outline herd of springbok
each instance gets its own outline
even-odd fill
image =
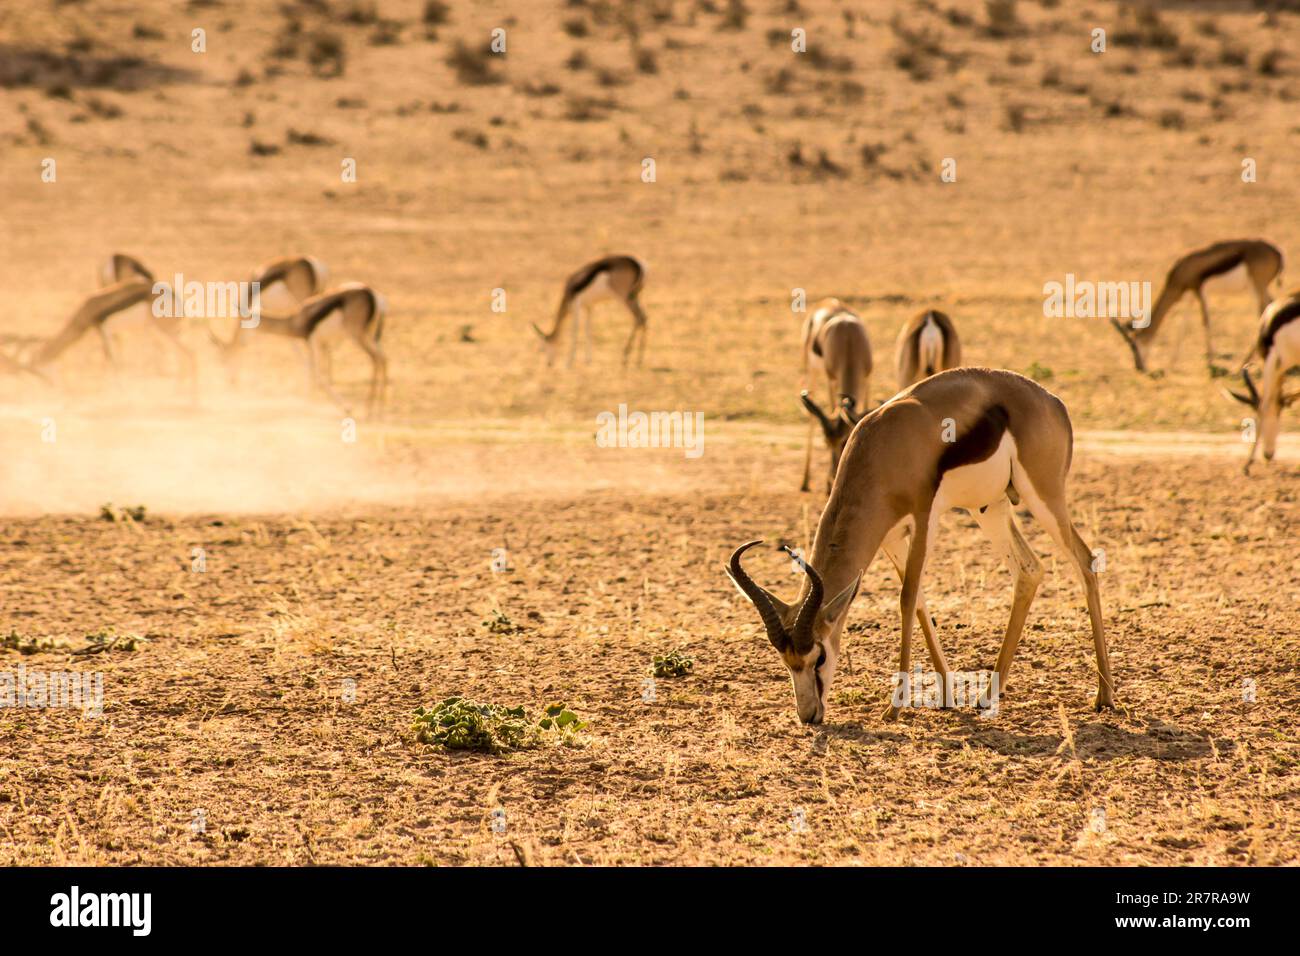
[[[910,673],[913,620],[920,625],[945,706],[954,706],[953,680],[920,585],[939,516],[949,509],[967,509],[1015,577],[1011,613],[982,707],[994,707],[1006,683],[1028,611],[1043,576],[1043,564],[1023,538],[1012,507],[1024,504],[1076,570],[1084,588],[1096,655],[1098,710],[1115,706],[1094,555],[1073,525],[1066,499],[1073,446],[1072,424],[1063,402],[1035,382],[1012,371],[963,366],[961,345],[951,317],[929,308],[905,323],[895,342],[896,395],[873,408],[868,407],[873,355],[865,322],[838,299],[817,303],[802,327],[804,386],[800,397],[810,423],[801,491],[809,491],[814,432],[820,426],[830,453],[828,495],[809,558],[789,552],[804,573],[800,593],[790,605],[754,581],[741,565],[742,556],[762,541],[751,541],[735,549],[725,570],[752,604],[792,676],[798,715],[806,723],[821,723],[840,654],[841,631],[865,570],[883,549],[902,581],[900,675]],[[1281,274],[1283,258],[1276,246],[1261,240],[1235,240],[1192,251],[1175,262],[1147,320],[1140,325],[1113,323],[1131,350],[1137,371],[1147,370],[1149,347],[1174,305],[1189,291],[1199,300],[1208,362],[1215,371],[1204,287],[1208,279],[1244,269],[1259,301],[1259,332],[1239,369],[1247,392],[1224,391],[1255,409],[1259,424],[1245,470],[1261,448],[1266,461],[1274,458],[1281,410],[1300,397],[1300,391],[1284,394],[1283,378],[1300,360],[1300,289],[1272,300],[1269,289]],[[327,271],[319,260],[308,256],[273,260],[255,271],[253,279],[264,290],[280,286],[298,305],[281,315],[262,312],[255,326],[240,324],[226,340],[208,331],[233,376],[239,355],[252,341],[272,334],[298,341],[306,358],[309,387],[319,387],[342,406],[330,383],[330,345],[351,339],[373,363],[368,406],[382,406],[388,383],[387,361],[381,346],[385,299],[364,283],[347,283],[327,290]],[[533,325],[550,364],[554,362],[567,317],[574,315],[567,363],[573,365],[580,337],[591,361],[591,306],[606,299],[625,306],[634,321],[621,358],[643,362],[648,320],[639,302],[647,271],[636,257],[619,255],[594,260],[568,277],[550,332]],[[0,370],[46,377],[43,370],[92,327],[99,333],[108,362],[115,363],[114,321],[158,295],[153,276],[137,259],[116,254],[104,266],[100,284],[60,330],[26,359],[0,354]],[[195,355],[180,339],[182,319],[143,308],[139,320],[181,354],[191,384],[195,379]],[[809,393],[813,378],[825,385],[825,409]],[[1257,357],[1263,367],[1258,387],[1248,367]],[[896,718],[898,703],[892,699],[885,717]]]
[[[279,314],[258,308],[253,325],[241,318],[229,339],[221,339],[209,324],[208,335],[220,353],[233,382],[237,379],[238,359],[254,337],[278,336],[298,342],[306,363],[309,388],[318,387],[345,410],[347,406],[331,386],[330,348],[339,341],[352,340],[372,362],[372,374],[367,403],[371,412],[383,404],[388,384],[388,362],[381,345],[386,305],[385,298],[363,282],[347,282],[327,290],[328,269],[314,256],[278,258],[255,269],[249,284],[264,294],[279,292],[293,304],[288,311]],[[129,255],[113,254],[100,271],[100,288],[86,297],[60,331],[44,342],[24,361],[5,355],[0,369],[28,373],[49,382],[44,370],[92,328],[99,335],[106,359],[113,368],[119,366],[114,336],[130,327],[144,327],[179,354],[193,398],[197,389],[197,361],[194,351],[182,341],[182,326],[186,317],[182,292],[175,290],[175,309],[157,309],[163,286],[143,263]]]
[[[899,674],[905,682],[910,672],[913,619],[921,625],[942,706],[956,706],[955,682],[926,606],[921,584],[938,517],[950,508],[967,509],[1012,573],[1015,585],[1011,611],[994,670],[977,704],[992,709],[1004,689],[1030,606],[1043,576],[1043,564],[1022,536],[1012,507],[1023,503],[1077,572],[1085,592],[1096,657],[1097,710],[1114,707],[1115,688],[1108,657],[1094,554],[1073,525],[1067,503],[1067,479],[1073,451],[1072,425],[1063,402],[1036,383],[1014,372],[962,366],[960,342],[953,321],[942,311],[927,309],[903,325],[894,348],[898,393],[872,410],[867,407],[873,356],[865,322],[837,299],[819,302],[803,325],[804,406],[810,417],[802,490],[809,490],[814,431],[819,424],[830,452],[828,495],[808,558],[784,548],[803,571],[803,585],[794,603],[787,603],[754,581],[740,563],[744,554],[763,542],[751,540],[734,550],[726,570],[732,581],[757,610],[768,637],[790,671],[800,720],[815,725],[823,720],[840,653],[842,629],[864,573],[882,549],[902,580]],[[1283,256],[1276,246],[1261,240],[1236,240],[1196,250],[1176,260],[1148,317],[1140,324],[1114,325],[1131,349],[1137,371],[1146,371],[1149,347],[1171,309],[1189,291],[1198,298],[1206,341],[1206,360],[1215,375],[1204,284],[1233,270],[1244,270],[1256,294],[1260,312],[1258,333],[1239,370],[1248,392],[1224,391],[1255,409],[1258,429],[1245,470],[1261,447],[1266,461],[1274,456],[1281,413],[1300,393],[1283,394],[1283,376],[1300,362],[1300,289],[1272,301],[1269,289],[1282,273]],[[825,384],[828,405],[824,410],[809,394],[810,378]],[[896,719],[901,702],[896,692],[885,711],[886,719]],[[1258,356],[1263,376],[1257,388],[1248,366]]]

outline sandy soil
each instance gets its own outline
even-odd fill
[[[1300,857],[1297,569],[1297,439],[1245,479],[1242,412],[1206,373],[1195,305],[1183,302],[1158,346],[1159,376],[1138,376],[1105,321],[1043,317],[1042,286],[1069,273],[1098,280],[1159,279],[1179,251],[1220,238],[1266,235],[1294,255],[1300,60],[1269,54],[1300,27],[1300,15],[1179,5],[1150,21],[1125,4],[1018,3],[1008,23],[983,3],[879,3],[847,20],[838,2],[752,3],[746,17],[724,2],[456,4],[442,23],[426,23],[423,3],[290,2],[269,15],[245,0],[130,6],[90,0],[0,11],[0,184],[7,208],[0,236],[0,351],[21,357],[71,315],[110,252],[132,252],[162,275],[237,280],[269,257],[306,251],[388,296],[392,397],[383,417],[349,416],[305,387],[300,359],[284,342],[263,343],[232,386],[198,321],[184,331],[201,364],[197,403],[178,385],[176,358],[146,336],[122,336],[116,373],[90,335],[57,362],[57,388],[0,374],[0,670],[100,672],[104,713],[0,707],[0,863],[1295,864]],[[808,548],[824,498],[797,493],[805,432],[799,404],[797,291],[842,297],[864,315],[877,354],[872,399],[891,395],[893,334],[915,309],[939,304],[956,319],[968,361],[1029,373],[1066,400],[1077,429],[1072,503],[1082,535],[1108,557],[1101,583],[1121,711],[1098,715],[1083,597],[1037,526],[1025,524],[1048,569],[998,717],[924,709],[881,720],[897,650],[897,578],[882,559],[850,614],[849,657],[822,728],[799,726],[785,670],[720,566],[734,545],[757,536]],[[949,659],[970,671],[992,664],[1010,603],[1010,579],[965,514],[945,517],[926,585]],[[612,305],[596,311],[594,363],[546,369],[528,324],[550,324],[563,277],[589,258],[626,250],[648,261],[646,367],[619,367],[628,320]],[[574,742],[499,756],[447,753],[414,740],[412,711],[454,693],[533,710],[561,699],[590,723]],[[596,416],[619,407],[704,413],[705,453],[596,447]],[[1246,286],[1231,277],[1210,288],[1216,358],[1226,366],[1246,353],[1254,322]],[[654,702],[642,698],[652,656],[678,648],[696,661],[690,677],[656,680]],[[506,57],[450,66],[458,41],[481,47],[497,26],[509,35]],[[369,368],[344,348],[334,362],[340,390],[359,406]],[[799,586],[786,561],[756,554],[756,575],[782,595]],[[789,51],[794,27],[808,31],[810,55]],[[1108,28],[1107,53],[1087,48],[1094,27]],[[940,182],[942,159],[957,159],[958,182]]]

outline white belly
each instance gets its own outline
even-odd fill
[[[1300,364],[1300,317],[1287,323],[1275,334],[1271,351],[1271,355],[1276,355],[1283,371]],[[1270,365],[1272,360],[1270,355]]]
[[[582,308],[586,308],[597,302],[614,298],[615,294],[610,284],[609,271],[602,271],[580,292],[574,298],[575,304]]]
[[[1005,431],[996,451],[986,460],[947,471],[943,476],[936,494],[933,511],[939,513],[953,508],[978,509],[1001,499],[1011,481],[1012,463],[1016,453],[1015,444],[1010,431]]]
[[[343,317],[339,311],[335,310],[325,319],[316,325],[312,332],[313,341],[328,344],[340,342],[344,337]]]

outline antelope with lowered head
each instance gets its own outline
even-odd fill
[[[930,309],[919,313],[903,325],[896,340],[895,361],[898,387],[900,391],[931,375],[957,367],[961,364],[961,346],[953,322],[944,312]]]
[[[109,364],[117,369],[118,363],[114,338],[117,333],[132,328],[144,327],[177,351],[181,356],[191,380],[196,382],[196,360],[192,351],[180,340],[183,306],[181,290],[174,290],[175,314],[165,314],[163,310],[153,310],[154,296],[139,300],[117,310],[94,325]],[[114,253],[101,265],[99,277],[101,290],[126,282],[146,280],[152,290],[156,280],[151,271],[137,258],[127,254]]]
[[[1257,353],[1264,359],[1260,388],[1256,387],[1247,368],[1240,371],[1249,394],[1226,390],[1230,396],[1252,407],[1257,413],[1256,436],[1243,470],[1248,475],[1256,454],[1261,450],[1265,462],[1273,459],[1280,430],[1281,412],[1300,398],[1300,388],[1284,395],[1284,377],[1291,368],[1300,365],[1300,289],[1271,303],[1261,317],[1259,331],[1252,354]]]
[[[827,484],[830,490],[847,439],[854,426],[866,412],[872,363],[871,349],[865,325],[859,317],[836,298],[827,298],[818,302],[803,325],[803,360],[804,386],[800,398],[810,417],[806,445],[805,469],[800,491],[810,491],[811,454],[816,423],[820,423],[831,456]],[[810,376],[826,381],[829,412],[822,409],[810,396]]]
[[[1113,706],[1114,690],[1105,641],[1100,595],[1091,551],[1075,529],[1067,506],[1066,483],[1072,455],[1072,426],[1063,402],[1031,380],[1010,371],[962,367],[930,377],[891,398],[860,421],[850,438],[817,529],[799,596],[789,605],[753,581],[740,562],[743,555],[762,541],[745,543],[733,552],[726,572],[757,609],[768,636],[790,672],[800,721],[816,724],[823,721],[840,654],[841,632],[864,573],[882,547],[902,579],[900,675],[910,673],[913,618],[921,625],[933,665],[944,687],[944,705],[952,705],[950,672],[924,602],[922,579],[939,516],[951,507],[968,509],[1015,577],[1012,607],[986,703],[992,706],[1005,683],[1030,606],[1043,575],[1043,564],[1026,543],[1013,516],[1012,503],[1023,501],[1077,571],[1086,593],[1098,670],[1097,710]],[[895,719],[899,710],[893,701],[884,716]]]
[[[368,411],[374,412],[384,404],[388,383],[387,360],[381,345],[386,309],[385,298],[364,283],[350,282],[324,293],[310,297],[293,314],[279,315],[262,312],[257,328],[262,334],[282,336],[298,342],[303,347],[309,388],[319,386],[345,413],[349,411],[347,403],[337,395],[331,384],[320,376],[316,358],[318,347],[347,339],[353,341],[371,360],[372,373],[367,402]],[[240,326],[228,341],[222,341],[209,328],[209,335],[231,368],[249,340]]]
[[[1269,285],[1282,273],[1283,255],[1277,247],[1262,239],[1223,241],[1189,252],[1178,259],[1168,272],[1165,283],[1152,308],[1146,327],[1126,327],[1112,318],[1111,323],[1124,339],[1131,350],[1137,372],[1147,371],[1150,347],[1164,320],[1175,304],[1188,292],[1194,292],[1199,304],[1205,340],[1206,363],[1212,373],[1217,371],[1211,344],[1209,308],[1203,288],[1207,281],[1240,268],[1244,270],[1257,299],[1258,313],[1262,313],[1270,301]]]
[[[99,336],[110,365],[118,368],[112,336],[116,328],[141,323],[177,351],[182,361],[192,400],[197,400],[197,365],[194,353],[180,340],[180,329],[185,316],[183,297],[175,297],[173,310],[154,309],[154,305],[160,294],[155,289],[154,279],[137,261],[125,256],[114,256],[102,274],[104,280],[110,277],[109,269],[115,260],[124,260],[121,279],[106,285],[87,297],[60,331],[41,346],[27,364],[33,371],[52,363],[87,332],[93,329]]]
[[[637,366],[643,364],[647,326],[647,317],[638,300],[644,284],[646,269],[643,262],[630,255],[613,255],[589,263],[568,277],[551,331],[545,333],[533,322],[532,328],[540,338],[549,365],[553,365],[558,349],[558,342],[565,320],[571,312],[577,314],[571,338],[567,367],[573,367],[579,337],[585,332],[585,362],[591,364],[592,346],[590,315],[591,306],[600,301],[613,300],[623,305],[632,316],[633,326],[623,352],[623,366],[627,367],[633,346],[639,336]]]
[[[275,258],[259,265],[252,274],[250,286],[256,290],[256,324],[246,325],[241,320],[228,343],[219,343],[232,383],[238,379],[238,358],[241,349],[245,348],[263,325],[261,319],[264,310],[270,313],[269,334],[287,335],[291,338],[299,338],[285,331],[286,316],[297,311],[306,300],[323,292],[328,278],[328,270],[320,260],[313,256],[304,255]],[[323,381],[332,381],[332,362],[328,345],[322,338],[311,344],[306,336],[300,340],[304,348],[314,349],[314,354],[309,357],[313,384],[318,373]]]

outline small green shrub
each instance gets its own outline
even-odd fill
[[[441,746],[451,750],[466,750],[496,754],[539,746],[549,734],[558,734],[560,742],[566,742],[588,725],[564,704],[556,703],[545,707],[545,716],[535,723],[530,721],[523,706],[508,708],[493,704],[482,704],[464,697],[452,696],[428,710],[423,707],[416,708],[414,723],[416,738],[422,743]]]
[[[693,672],[694,662],[692,658],[683,655],[675,650],[666,655],[656,655],[653,659],[653,675],[657,678],[663,678],[687,676]]]

